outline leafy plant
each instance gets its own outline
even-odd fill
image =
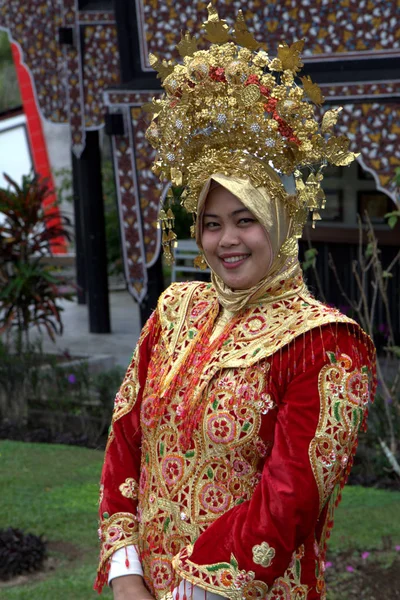
[[[388,220],[388,224],[392,229],[396,226],[397,222],[400,217],[400,207],[398,207],[397,210],[389,212],[390,213],[385,214],[385,218],[389,219]],[[398,196],[400,199],[400,167],[397,167],[395,173],[395,182],[397,189]]]
[[[393,275],[395,267],[400,261],[400,250],[387,266],[382,264],[381,255],[374,229],[368,214],[365,214],[365,225],[359,220],[359,239],[358,256],[351,266],[355,284],[355,293],[351,297],[345,290],[331,256],[330,263],[337,285],[356,319],[375,343],[380,335],[385,337],[386,344],[377,355],[377,368],[378,388],[376,402],[370,410],[369,429],[368,435],[371,443],[381,449],[393,473],[400,479],[399,449],[400,427],[400,350],[396,343],[388,291],[390,285],[396,285]],[[376,327],[377,305],[381,306],[385,322],[384,326]],[[365,230],[367,245],[363,243],[363,234]]]
[[[7,529],[0,529],[0,580],[7,580],[18,575],[39,570],[43,567],[43,563],[47,555],[46,548],[46,544],[42,537],[30,533],[26,534],[21,530],[10,527]]]
[[[41,330],[43,326],[53,341],[56,334],[61,334],[63,329],[61,317],[62,306],[57,302],[62,299],[72,299],[71,283],[56,273],[55,269],[45,263],[45,259],[53,254],[53,249],[62,238],[70,239],[70,223],[67,217],[55,213],[54,206],[44,208],[43,204],[50,191],[46,181],[35,176],[24,177],[21,187],[4,173],[10,189],[0,189],[0,213],[2,220],[0,227],[0,332],[10,328],[17,328],[18,336],[27,343],[29,339],[29,329],[34,326]]]
[[[67,352],[60,356],[44,354],[40,339],[24,345],[22,351],[16,352],[16,345],[0,339],[0,424],[2,421],[4,431],[16,431],[18,440],[25,431],[30,439],[37,435],[36,429],[41,428],[39,437],[40,441],[56,440],[62,443],[73,443],[96,444],[106,430],[111,418],[114,396],[123,378],[124,369],[117,366],[97,373],[85,360],[73,359]]]

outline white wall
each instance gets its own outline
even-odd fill
[[[20,186],[23,176],[29,174],[32,169],[32,160],[30,152],[26,126],[26,119],[24,114],[1,120],[0,121],[0,187],[5,188],[9,187],[7,182],[3,176],[3,172],[8,175]]]

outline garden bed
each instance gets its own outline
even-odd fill
[[[0,445],[3,487],[0,499],[0,527],[13,526],[39,535],[43,534],[48,542],[50,562],[42,573],[11,582],[0,590],[1,600],[59,600],[94,600],[99,596],[92,588],[98,556],[97,518],[98,483],[103,459],[103,451],[57,445],[34,444],[2,441]],[[400,544],[400,493],[357,487],[346,487],[343,493],[343,500],[337,511],[327,561],[328,600],[397,600],[400,588],[400,554],[396,549]],[[107,588],[101,598],[111,598],[111,593]]]

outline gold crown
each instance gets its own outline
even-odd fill
[[[145,136],[157,152],[153,172],[184,191],[180,200],[187,211],[195,214],[198,196],[205,181],[214,173],[249,178],[255,186],[266,185],[284,201],[287,196],[284,187],[272,179],[269,165],[282,174],[295,176],[296,200],[290,199],[290,210],[298,213],[298,238],[309,210],[313,211],[313,219],[319,219],[318,210],[324,206],[325,198],[321,185],[323,168],[329,163],[338,166],[349,165],[358,155],[349,150],[349,140],[343,135],[336,137],[330,133],[337,120],[340,107],[327,111],[321,120],[317,118],[315,106],[320,106],[324,100],[320,88],[308,77],[297,77],[303,65],[300,54],[304,45],[303,39],[289,46],[280,43],[275,58],[271,59],[247,28],[240,10],[232,31],[224,20],[220,19],[215,8],[208,4],[208,20],[204,23],[205,37],[211,44],[208,50],[197,50],[198,41],[187,32],[176,47],[183,58],[183,65],[150,56],[150,64],[157,71],[166,92],[161,99],[154,99],[143,108],[154,115]],[[170,254],[170,247],[176,237],[172,230],[173,216],[169,208],[161,213],[164,249]]]

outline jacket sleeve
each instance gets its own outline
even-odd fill
[[[329,327],[312,331],[290,348],[291,360],[296,359],[298,365],[305,365],[304,369],[275,391],[281,394],[272,450],[264,465],[261,478],[250,500],[232,508],[219,518],[203,532],[193,546],[185,548],[174,560],[174,566],[180,576],[202,587],[232,598],[248,596],[250,589],[254,588],[251,597],[265,597],[266,591],[276,579],[284,575],[294,553],[317,527],[317,521],[336,483],[344,476],[356,445],[357,434],[369,399],[368,356],[360,335],[351,334],[344,325],[334,335]],[[289,352],[287,348],[282,361],[273,358],[271,371],[289,373]]]
[[[112,421],[105,453],[105,457],[100,484],[99,514],[100,518],[99,536],[101,544],[100,561],[94,588],[100,592],[107,582],[111,556],[116,550],[137,543],[138,524],[136,514],[138,489],[139,489],[141,450],[140,409],[143,390],[146,379],[151,350],[159,334],[158,315],[154,312],[143,329],[131,362],[115,399]]]

